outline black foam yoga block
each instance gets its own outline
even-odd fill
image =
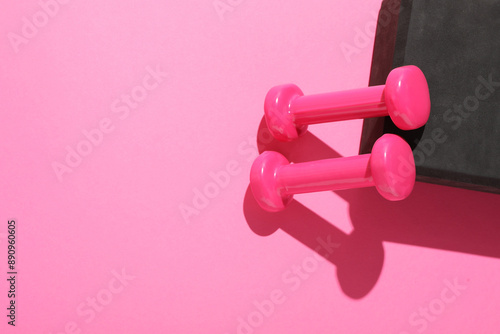
[[[380,11],[371,70],[370,85],[383,85],[391,68],[407,65],[416,65],[423,71],[428,81],[431,99],[431,113],[428,123],[422,128],[411,131],[398,130],[388,117],[364,120],[360,153],[368,153],[376,139],[383,133],[396,133],[405,139],[412,147],[417,168],[417,180],[483,191],[500,193],[500,0],[390,0],[383,3]]]

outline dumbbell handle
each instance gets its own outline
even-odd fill
[[[357,119],[387,116],[388,112],[384,99],[384,91],[385,85],[382,85],[352,90],[300,96],[294,99],[290,104],[290,110],[294,117],[295,124],[300,125],[305,125],[353,119]]]
[[[370,170],[370,154],[341,158],[320,160],[316,161],[299,163],[280,166],[277,171],[277,185],[283,195],[289,195],[312,192],[368,187],[375,185]]]

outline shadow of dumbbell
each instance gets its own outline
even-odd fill
[[[345,233],[326,220],[295,200],[291,201],[285,210],[275,213],[264,211],[257,203],[249,186],[244,198],[244,212],[248,225],[255,234],[262,236],[267,236],[280,229],[294,238],[336,266],[338,281],[345,294],[354,299],[362,298],[372,290],[380,275],[384,259],[384,252],[381,241],[362,231],[356,229],[350,234]],[[266,124],[263,119],[259,128],[257,141],[259,152],[270,150],[278,152],[295,162],[300,162],[341,157],[338,153],[309,132],[297,140],[289,143],[279,142],[266,134]],[[350,190],[337,192],[340,196]]]

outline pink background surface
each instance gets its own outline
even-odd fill
[[[372,53],[374,17],[382,1],[221,1],[232,8],[219,16],[212,1],[70,1],[53,8],[52,17],[40,15],[41,5],[33,0],[4,4],[0,13],[0,107],[1,140],[0,187],[0,305],[1,333],[500,333],[500,265],[499,218],[500,196],[419,183],[406,201],[395,203],[385,201],[372,189],[299,195],[287,211],[270,215],[258,209],[247,191],[250,166],[257,153],[257,134],[263,115],[263,98],[272,85],[294,82],[307,94],[367,86]],[[310,133],[294,144],[267,143],[265,148],[278,150],[297,161],[357,154],[362,121],[310,126]],[[13,218],[17,221],[17,327],[7,326],[7,220]],[[64,164],[69,149],[89,152],[58,178],[53,168],[54,162]],[[144,79],[151,91],[133,108],[120,101],[123,94],[140,93]],[[97,145],[85,146],[85,130],[94,133],[104,123],[108,133],[94,137]],[[230,176],[219,187],[212,186],[213,174]],[[157,85],[147,73],[156,69],[164,74]],[[23,18],[41,25],[35,30],[23,29]],[[207,187],[211,197],[203,201],[194,195]],[[11,40],[14,33],[26,39],[15,47]],[[348,44],[357,50],[348,57],[341,49]],[[368,31],[368,39],[359,37],[361,31]],[[181,215],[190,206],[190,217]],[[229,167],[232,174],[219,173]],[[320,246],[330,241],[330,249]]]

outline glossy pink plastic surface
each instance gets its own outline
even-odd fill
[[[418,67],[411,65],[394,69],[390,72],[386,81],[384,96],[389,115],[396,126],[403,130],[409,130],[416,129],[425,125],[429,117],[431,105],[428,85],[424,74]]]
[[[294,116],[291,111],[292,103],[298,98],[303,96],[303,94],[299,87],[293,84],[288,84],[286,85],[276,86],[270,89],[266,96],[264,106],[266,121],[269,129],[275,138],[282,141],[290,141],[295,139],[307,131],[307,125],[297,125],[294,120]]]
[[[410,146],[401,138],[392,134],[386,134],[377,140],[370,154],[341,158],[321,160],[294,164],[290,164],[284,156],[277,152],[269,151],[263,152],[254,162],[251,169],[250,182],[253,194],[260,206],[267,211],[274,212],[283,210],[292,198],[293,194],[333,190],[337,190],[375,186],[380,194],[385,198],[392,201],[402,200],[410,194],[415,182],[415,166]]]
[[[351,90],[304,96],[300,88],[292,84],[277,86],[271,89],[268,93],[265,100],[265,113],[269,128],[276,138],[283,141],[290,141],[297,138],[301,133],[305,132],[307,125],[321,123],[354,119],[389,116],[398,127],[404,130],[409,130],[419,128],[427,122],[430,112],[430,98],[427,82],[423,73],[418,67],[411,65],[397,68],[392,71],[387,78],[386,85],[376,86]]]

